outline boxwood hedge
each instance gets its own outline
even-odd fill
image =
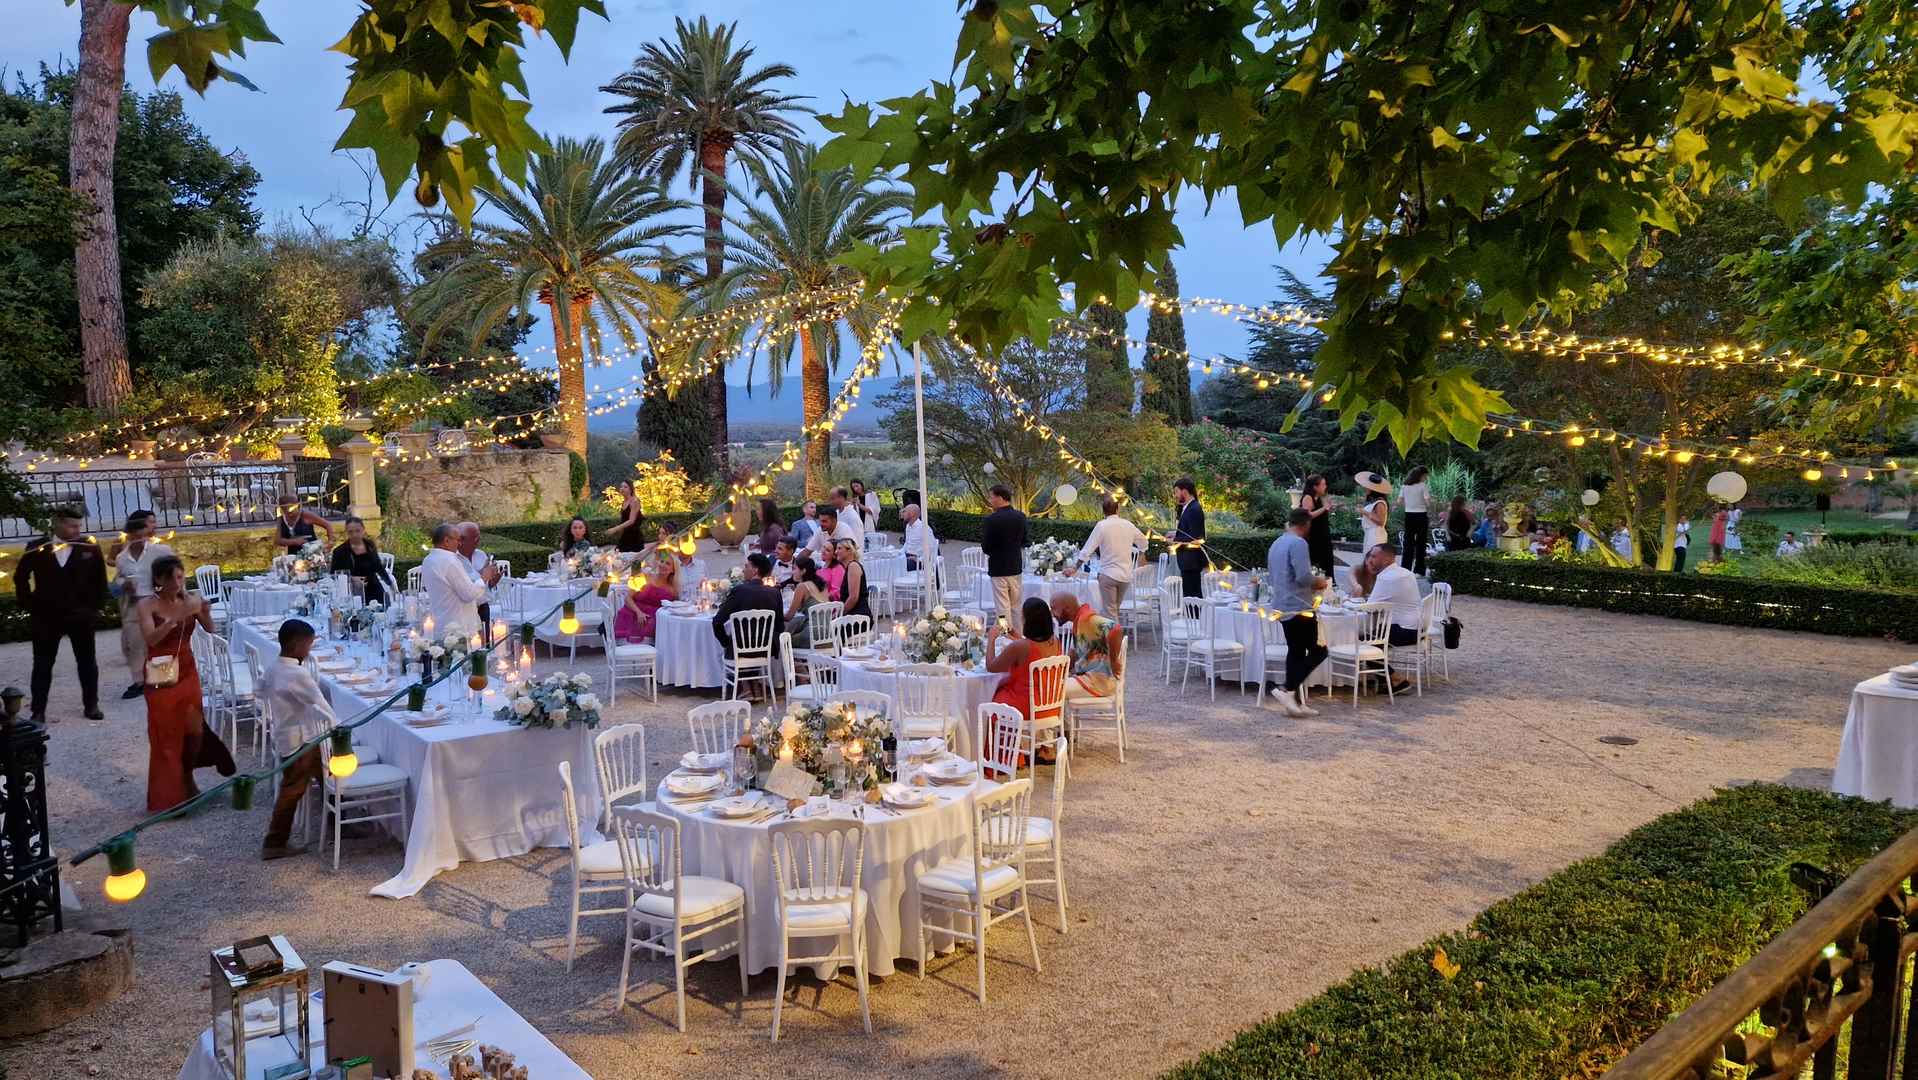
[[[1808,899],[1790,879],[1789,867],[1799,860],[1847,874],[1918,823],[1918,813],[1809,790],[1755,784],[1720,793],[1633,830],[1599,856],[1580,861],[1482,912],[1463,930],[1443,935],[1376,968],[1365,968],[1294,1008],[1257,1024],[1223,1047],[1169,1073],[1176,1080],[1432,1080],[1594,1076],[1749,958],[1808,909]],[[1449,978],[1433,963],[1439,949],[1457,969]]]
[[[1622,569],[1515,558],[1495,552],[1471,551],[1441,554],[1430,561],[1432,580],[1450,583],[1456,593],[1650,615],[1721,624],[1918,641],[1918,596],[1719,576],[1662,573],[1645,569]]]
[[[1841,530],[1827,531],[1825,538],[1826,543],[1850,545],[1886,544],[1918,545],[1918,532],[1909,531],[1869,530]]]

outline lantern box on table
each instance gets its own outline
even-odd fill
[[[335,961],[323,966],[324,1028],[328,1060],[337,1061],[362,1057],[371,1058],[372,1075],[380,1077],[410,1077],[414,1071],[413,1001],[414,982],[406,976]]]
[[[266,1080],[296,1080],[310,1075],[309,970],[284,937],[272,935],[242,941],[229,948],[211,950],[209,978],[215,1060],[237,1080],[248,1080],[247,1059],[248,1044],[280,1039],[294,1060],[266,1071]],[[262,1002],[272,1017],[248,1019],[248,1005]]]

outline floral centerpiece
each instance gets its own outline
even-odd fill
[[[723,604],[733,588],[743,583],[745,579],[743,567],[735,567],[730,570],[725,578],[711,582],[711,588],[712,598],[715,605]]]
[[[824,783],[828,783],[836,765],[845,768],[847,785],[867,790],[879,783],[884,741],[892,733],[891,723],[882,714],[862,712],[850,703],[830,703],[823,705],[790,705],[782,716],[770,712],[754,720],[750,732],[760,763],[759,776],[767,776],[776,761],[788,761]]]
[[[971,620],[953,613],[941,604],[909,626],[906,638],[907,653],[914,662],[955,664],[983,650],[983,642]]]
[[[1077,561],[1078,547],[1061,539],[1053,538],[1042,541],[1028,549],[1028,560],[1032,571],[1041,576],[1049,577],[1063,572]]]
[[[404,641],[405,655],[410,659],[423,662],[430,660],[436,669],[444,670],[463,661],[472,648],[469,636],[456,632],[449,632],[437,638],[429,638],[413,630]]]
[[[382,622],[385,609],[383,604],[375,600],[346,613],[346,628],[349,632],[357,635],[372,631]]]
[[[590,544],[583,544],[572,548],[563,558],[563,567],[569,579],[584,576],[590,576],[596,563],[600,557],[600,549]]]
[[[586,673],[571,674],[554,673],[541,680],[532,680],[514,687],[506,703],[496,712],[496,719],[517,726],[532,728],[570,728],[576,724],[591,729],[600,724],[600,702],[591,691],[594,679]]]
[[[306,584],[315,581],[330,568],[330,560],[323,544],[317,539],[305,543],[294,556],[287,569],[287,575],[289,583]]]

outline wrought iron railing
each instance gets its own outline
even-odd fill
[[[300,459],[293,462],[243,461],[164,463],[151,466],[20,473],[40,514],[56,506],[69,506],[84,512],[84,532],[101,535],[117,532],[131,512],[143,509],[155,511],[161,531],[199,526],[227,526],[271,523],[285,500],[296,499],[333,517],[345,512],[348,462],[328,459]],[[14,516],[0,519],[0,540],[29,538],[42,532],[42,524]]]
[[[1904,1080],[1918,1080],[1918,1054],[1900,1048],[1918,1036],[1918,1013],[1908,1017],[1908,961],[1918,949],[1918,904],[1909,881],[1918,871],[1918,830],[1913,830],[1854,873],[1765,948],[1604,1074],[1608,1080],[1702,1080],[1729,1075],[1754,1080],[1780,1080],[1801,1075],[1808,1063],[1813,1080],[1833,1080],[1838,1074],[1841,1041],[1846,1041],[1848,1080],[1889,1080],[1902,1056]]]

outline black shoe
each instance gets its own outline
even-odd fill
[[[125,690],[121,696],[122,700],[131,700],[143,696],[145,688],[143,683],[136,683],[131,685]]]
[[[97,704],[85,708],[84,716],[88,719],[96,721],[105,719],[104,714]]]
[[[272,861],[302,854],[307,850],[305,844],[285,844],[281,845],[264,845],[261,854],[262,861]]]
[[[35,711],[30,714],[29,720],[33,723],[44,726],[49,722],[44,711]]]

